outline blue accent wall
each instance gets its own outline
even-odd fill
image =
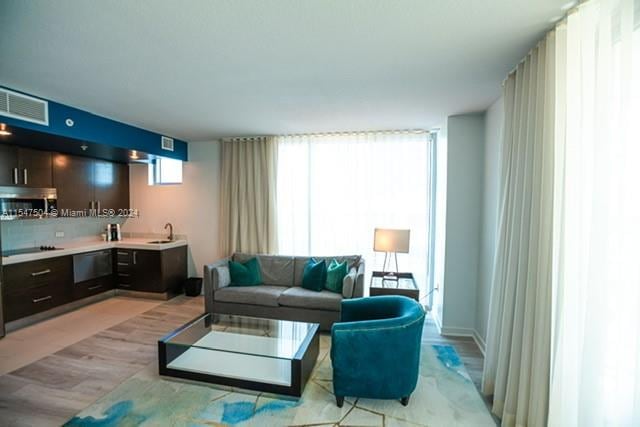
[[[174,151],[162,150],[161,145],[161,134],[150,131],[100,116],[72,107],[49,100],[48,99],[49,125],[47,126],[0,115],[0,122],[6,123],[10,127],[17,127],[51,134],[62,137],[101,144],[128,150],[136,150],[143,153],[187,161],[188,157],[187,142],[174,138]],[[46,99],[11,88],[3,87],[6,89],[32,96],[41,99]],[[71,128],[65,124],[67,119],[73,120],[74,124]]]

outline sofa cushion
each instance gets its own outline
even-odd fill
[[[215,291],[214,295],[214,299],[221,302],[245,304],[278,307],[279,305],[279,298],[283,292],[289,288],[281,286],[262,285],[251,287],[226,287]]]
[[[215,268],[213,276],[213,285],[214,289],[222,288],[231,285],[231,278],[229,269],[227,265],[222,265]]]
[[[290,256],[264,255],[259,255],[240,253],[236,253],[233,257],[234,260],[238,262],[244,262],[256,256],[260,265],[260,270],[262,275],[263,283],[271,285],[286,286],[293,286],[294,266],[294,258]]]
[[[294,277],[293,286],[302,286],[302,281],[304,269],[307,262],[312,257],[294,257]],[[349,255],[351,256],[319,257],[314,257],[317,261],[324,260],[328,265],[332,259],[336,259],[340,263],[347,260],[348,268],[349,269],[359,263],[361,256],[357,255]]]
[[[259,265],[257,258],[252,258],[244,263],[229,261],[228,266],[230,273],[231,281],[230,286],[254,286],[262,284],[262,278]]]
[[[317,261],[312,257],[307,263],[304,269],[302,287],[306,289],[318,292],[324,288],[327,277],[327,266],[324,260]]]
[[[323,310],[340,312],[341,308],[341,303],[342,299],[342,295],[325,290],[319,292],[308,290],[301,287],[292,287],[285,290],[279,297],[278,301],[281,306]]]
[[[344,277],[343,281],[342,294],[344,298],[352,298],[356,280],[357,275],[357,271],[355,267],[352,267],[348,274]]]
[[[325,288],[330,291],[337,293],[342,293],[343,289],[343,281],[348,272],[347,261],[343,261],[342,263],[338,263],[335,259],[333,259],[327,269],[327,277],[325,285]]]

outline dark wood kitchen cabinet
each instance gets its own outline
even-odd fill
[[[15,185],[31,187],[46,188],[52,187],[52,157],[50,152],[2,144],[0,147],[0,185]]]
[[[54,186],[57,190],[57,200],[58,210],[67,209],[78,211],[92,208],[93,194],[93,160],[89,158],[55,153],[53,160],[53,182]]]
[[[112,209],[116,210],[129,208],[129,168],[127,164],[111,162],[99,160],[94,160],[94,198],[99,204],[99,209]]]
[[[41,312],[72,301],[73,271],[72,256],[67,256],[58,257],[3,266],[3,288],[4,321],[8,322]]]
[[[20,147],[18,150],[19,185],[41,188],[48,188],[52,187],[52,159],[51,152]]]
[[[12,145],[0,144],[0,186],[16,185],[16,181],[18,172],[18,166],[17,147]]]
[[[55,153],[53,160],[53,183],[57,190],[59,210],[69,209],[71,210],[98,209],[102,212],[106,209],[113,209],[117,215],[119,209],[129,209],[129,169],[127,164],[112,162],[77,156]]]
[[[117,287],[124,290],[144,292],[177,294],[187,275],[187,245],[175,248],[159,250],[116,249],[116,261]]]

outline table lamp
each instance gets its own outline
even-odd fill
[[[385,252],[385,256],[382,270],[385,275],[385,278],[397,280],[398,266],[397,257],[397,253],[409,253],[410,230],[406,229],[386,229],[376,228],[374,232],[374,251],[379,252]],[[395,272],[391,271],[391,255],[392,253],[395,260]]]

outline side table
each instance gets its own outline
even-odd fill
[[[379,271],[373,271],[371,278],[369,292],[370,290],[370,296],[387,295],[401,295],[409,297],[419,302],[419,290],[412,273],[408,272],[394,273],[398,280],[389,280],[383,278],[389,274]]]

